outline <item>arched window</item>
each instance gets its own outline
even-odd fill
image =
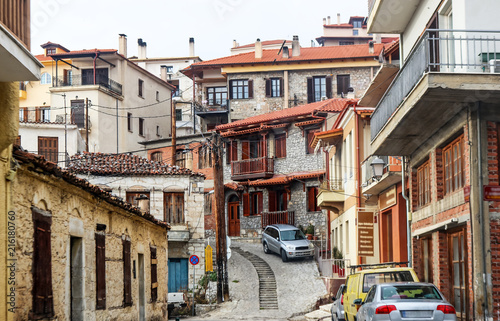
[[[51,76],[48,72],[44,72],[43,74],[42,72],[41,79],[41,84],[43,85],[47,84],[51,84]]]

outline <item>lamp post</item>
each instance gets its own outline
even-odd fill
[[[379,181],[383,174],[383,170],[385,166],[385,164],[384,160],[377,156],[375,156],[370,165],[372,168],[373,177]]]

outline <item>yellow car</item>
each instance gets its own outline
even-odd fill
[[[351,270],[354,271],[347,277],[346,284],[346,289],[344,295],[344,305],[345,317],[347,321],[356,321],[356,314],[361,304],[355,304],[355,299],[361,299],[361,301],[357,301],[356,303],[363,301],[372,285],[377,284],[393,282],[419,282],[419,279],[413,269],[409,267],[388,267],[396,264],[386,263],[380,264],[351,266]],[[355,270],[362,267],[362,270],[357,271]]]

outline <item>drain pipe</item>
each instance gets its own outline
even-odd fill
[[[405,176],[406,158],[404,155],[402,158],[402,167],[401,171],[402,177],[402,195],[405,200],[406,204],[407,224],[407,250],[408,266],[412,268],[412,263],[411,242],[411,220],[412,220],[410,208],[410,202],[409,198],[406,194],[406,183]]]

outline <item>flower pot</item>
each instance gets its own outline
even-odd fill
[[[312,240],[313,239],[313,235],[311,234],[306,234],[306,236],[308,240]]]

